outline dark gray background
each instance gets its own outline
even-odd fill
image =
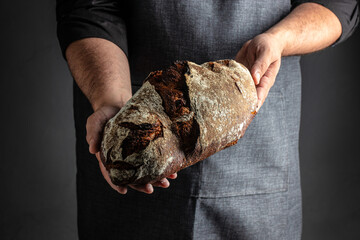
[[[37,2],[16,0],[0,2],[0,56],[0,102],[1,106],[0,143],[0,239],[77,239],[76,223],[74,129],[72,114],[72,79],[65,63],[61,56],[56,37],[55,10],[55,2],[42,0]],[[303,57],[303,101],[300,150],[302,178],[304,219],[303,239],[335,240],[340,239],[360,239],[360,144],[359,109],[360,99],[359,88],[360,30],[345,43],[318,53]]]

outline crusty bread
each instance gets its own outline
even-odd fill
[[[221,60],[200,65],[188,61],[176,62],[167,69],[153,72],[146,78],[143,85],[126,104],[105,126],[101,148],[101,159],[109,173],[112,182],[117,185],[151,183],[196,163],[221,150],[237,143],[256,114],[257,96],[253,80],[248,70],[242,65],[232,60]]]

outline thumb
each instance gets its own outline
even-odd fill
[[[104,128],[107,121],[115,115],[119,110],[119,108],[115,107],[105,106],[107,107],[102,107],[97,110],[91,115],[88,117],[86,125],[86,132],[87,130],[86,139],[87,143],[88,141],[89,147],[89,152],[93,154],[97,153],[100,149],[100,145]]]
[[[258,53],[255,61],[251,69],[251,74],[254,80],[256,85],[260,84],[260,80],[267,71],[271,63],[271,60],[268,53],[267,54],[266,50],[263,50]]]

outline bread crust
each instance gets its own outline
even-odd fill
[[[194,164],[227,147],[234,145],[244,134],[246,129],[256,114],[257,96],[254,82],[248,70],[242,65],[233,60],[221,60],[198,65],[189,61],[176,62],[166,70],[153,72],[146,78],[143,85],[117,114],[106,124],[101,145],[101,159],[108,172],[113,183],[118,185],[151,183]]]

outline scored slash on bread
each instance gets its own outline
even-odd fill
[[[112,182],[117,185],[152,183],[194,164],[225,148],[232,146],[244,135],[246,129],[256,114],[257,96],[254,82],[248,70],[242,65],[233,60],[221,60],[198,65],[189,61],[177,61],[167,69],[153,72],[146,78],[143,85],[117,114],[106,124],[101,145],[101,159],[108,172]]]

